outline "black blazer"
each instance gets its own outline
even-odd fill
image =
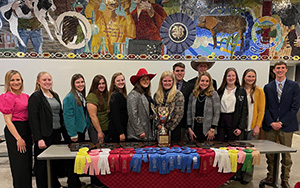
[[[233,130],[238,128],[239,129],[243,132],[244,132],[248,123],[247,124],[248,118],[248,109],[247,94],[244,88],[240,87],[237,86],[235,93],[236,100],[235,109],[233,113],[233,115],[232,126]],[[218,91],[218,93],[220,97],[221,100],[225,89],[221,90],[223,91]]]
[[[127,124],[128,120],[127,105],[127,99],[116,89],[111,95],[109,103],[110,107],[109,117],[110,121],[109,123],[108,132],[110,139],[110,141],[115,142],[119,142],[119,136],[124,133],[126,137],[127,135]]]
[[[41,90],[34,92],[30,97],[28,103],[28,108],[29,122],[30,126],[33,136],[34,140],[37,141],[43,139],[45,138],[43,137],[50,137],[52,133],[53,129],[53,118],[52,111],[50,105]],[[51,92],[54,98],[59,102],[60,106],[60,114],[59,112],[62,129],[62,130],[66,128],[64,128],[63,119],[63,112],[61,106],[61,102],[58,95],[55,93]],[[66,139],[64,135],[65,141]]]
[[[194,85],[185,81],[186,80],[183,80],[183,84],[180,91],[183,93],[184,97],[184,115],[182,119],[178,125],[176,126],[182,128],[186,128],[187,120],[187,109],[188,105],[189,97],[194,87]]]
[[[195,78],[189,80],[188,83],[189,83],[193,84],[193,88],[195,84],[198,77],[197,75]],[[213,88],[214,86],[215,91],[217,91],[217,84],[216,80],[212,79],[213,83]]]

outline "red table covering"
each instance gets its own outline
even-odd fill
[[[234,175],[234,173],[221,173],[217,172],[219,168],[214,168],[209,172],[205,174],[200,174],[198,170],[194,170],[190,173],[183,173],[179,170],[170,171],[170,173],[162,175],[158,172],[154,173],[149,171],[149,163],[143,163],[142,164],[141,173],[137,173],[130,171],[130,173],[126,174],[118,172],[113,172],[109,175],[101,175],[97,176],[101,181],[103,183],[110,188],[139,188],[150,187],[161,188],[159,187],[167,188],[186,187],[209,188],[216,188],[222,185]],[[237,167],[239,168],[242,166],[240,165]]]

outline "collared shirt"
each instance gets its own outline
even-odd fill
[[[183,85],[183,80],[182,80],[178,82],[176,82],[177,90],[181,90],[181,89]]]
[[[224,93],[221,99],[221,112],[224,113],[233,113],[235,109],[236,97],[235,98],[236,87],[229,92],[231,93],[228,93],[228,91],[225,87]]]
[[[286,81],[286,77],[283,81],[279,82],[279,81],[275,79],[276,86],[277,92],[278,93],[279,88],[279,84],[283,85],[282,86],[283,89],[284,87],[284,85]]]

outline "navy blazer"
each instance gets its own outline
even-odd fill
[[[297,131],[298,129],[297,113],[299,109],[300,95],[300,89],[298,83],[290,80],[286,79],[282,93],[280,102],[278,101],[278,97],[276,85],[275,81],[270,82],[269,84],[265,85],[264,90],[266,99],[266,103],[265,114],[263,124],[263,131],[269,131],[273,128],[269,125],[273,122],[279,121],[283,123],[282,128],[283,132],[290,132]]]

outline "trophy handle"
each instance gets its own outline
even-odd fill
[[[153,103],[151,103],[151,108],[154,114],[155,114],[155,118],[153,118],[157,120],[158,119],[158,115],[156,109],[158,108],[155,108]]]

